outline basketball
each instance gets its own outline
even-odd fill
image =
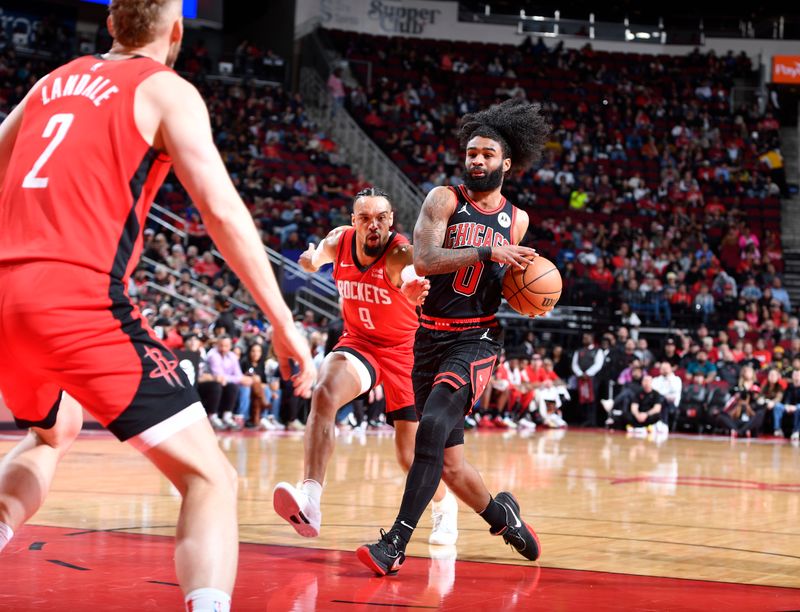
[[[562,287],[562,280],[556,265],[542,256],[538,256],[524,269],[513,267],[509,268],[504,278],[503,285],[503,296],[514,310],[523,315],[532,316],[542,315],[553,309],[561,295]]]

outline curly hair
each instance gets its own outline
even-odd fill
[[[178,0],[110,0],[109,10],[114,30],[114,39],[127,48],[136,48],[152,42],[155,38],[158,26],[165,8]]]
[[[502,147],[504,157],[511,159],[514,170],[524,170],[540,158],[542,150],[551,129],[549,121],[542,113],[540,104],[517,99],[510,99],[485,110],[464,115],[461,119],[458,136],[460,145],[463,149],[473,137],[480,136],[496,140]]]

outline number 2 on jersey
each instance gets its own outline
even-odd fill
[[[45,176],[39,176],[39,172],[65,137],[70,128],[74,118],[73,114],[62,113],[53,115],[48,122],[42,134],[43,138],[52,138],[42,153],[38,158],[24,178],[22,186],[24,188],[42,189],[48,187],[48,178]]]
[[[376,328],[372,320],[370,312],[368,308],[364,307],[359,307],[358,310],[360,319],[364,325],[365,328],[369,330],[375,330]]]

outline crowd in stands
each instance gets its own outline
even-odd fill
[[[783,282],[778,216],[754,216],[757,205],[771,211],[786,187],[777,146],[777,121],[751,107],[731,111],[727,100],[733,78],[750,75],[748,58],[695,53],[681,58],[627,56],[531,44],[501,52],[490,45],[444,50],[423,45],[408,49],[408,41],[346,36],[337,38],[353,60],[371,54],[379,60],[373,87],[343,88],[341,72],[332,74],[329,86],[403,169],[424,187],[461,183],[461,162],[452,131],[459,117],[490,101],[512,96],[542,97],[555,127],[541,166],[507,182],[508,196],[529,209],[533,222],[527,239],[559,265],[565,283],[562,303],[592,306],[610,322],[609,332],[584,337],[581,348],[540,344],[532,334],[520,345],[510,347],[466,426],[484,428],[567,427],[567,422],[662,433],[679,430],[712,431],[738,436],[770,434],[799,438],[800,422],[800,329]],[[129,293],[197,385],[213,425],[221,429],[302,429],[308,402],[292,397],[291,383],[281,377],[270,347],[270,329],[230,270],[214,256],[201,220],[179,183],[170,178],[156,200],[184,221],[170,220],[176,232],[154,225],[146,230],[142,263],[131,280]],[[201,42],[188,49],[182,64],[208,102],[217,145],[267,245],[291,255],[350,219],[349,200],[367,181],[353,175],[335,144],[309,120],[301,98],[279,87],[207,78],[211,63]],[[20,59],[9,40],[0,47],[0,120],[71,47],[55,36],[54,53]],[[299,321],[319,362],[341,332],[340,321],[316,320],[309,311]],[[382,397],[379,389],[340,413],[340,423],[358,427],[379,426]],[[265,55],[245,41],[236,51],[235,70],[255,77]],[[666,342],[650,347],[648,326],[694,328],[694,336],[673,331]]]
[[[561,303],[591,306],[609,316],[617,310],[626,324],[670,326],[703,323],[719,328],[747,325],[746,333],[790,315],[790,304],[781,283],[780,196],[788,194],[778,139],[779,124],[769,109],[753,104],[731,109],[730,96],[735,79],[754,78],[750,60],[744,53],[719,57],[713,51],[677,56],[603,52],[592,49],[572,50],[527,39],[520,47],[362,35],[329,31],[333,41],[359,80],[348,92],[347,105],[377,143],[425,191],[435,186],[461,184],[463,169],[454,130],[460,117],[489,103],[515,97],[541,101],[554,126],[541,163],[532,170],[507,179],[503,189],[508,198],[528,209],[532,223],[526,240],[558,264],[566,283]],[[769,288],[778,298],[780,317],[769,302]],[[372,62],[371,83],[365,81],[364,62]],[[765,308],[751,304],[761,299],[766,292]],[[742,301],[738,292],[749,287]]]
[[[676,332],[655,348],[642,336],[635,340],[625,325],[606,332],[597,340],[592,333],[583,334],[582,347],[570,354],[562,346],[538,344],[532,334],[523,344],[506,350],[477,409],[468,419],[468,425],[484,428],[533,428],[536,424],[554,428],[567,427],[566,421],[594,427],[602,425],[612,429],[625,429],[635,435],[653,433],[664,436],[673,431],[721,433],[735,437],[775,436],[800,441],[800,322],[793,316],[784,325],[776,326],[773,332],[751,341],[725,330],[714,333],[702,323],[693,334]]]

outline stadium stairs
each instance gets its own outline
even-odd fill
[[[304,66],[301,71],[300,88],[308,113],[317,124],[336,141],[350,166],[362,174],[367,180],[383,189],[392,195],[396,209],[396,218],[407,231],[412,228],[425,195],[361,128],[352,116],[344,108],[336,108],[326,86],[326,80],[334,68],[339,65],[332,49],[325,48],[315,32],[303,38],[303,50]]]
[[[792,186],[790,197],[782,199],[782,242],[784,250],[784,262],[785,266],[784,283],[795,309],[800,303],[800,194],[796,186],[800,183],[800,137],[798,133],[800,127],[796,126],[782,128],[780,133],[787,182]]]

